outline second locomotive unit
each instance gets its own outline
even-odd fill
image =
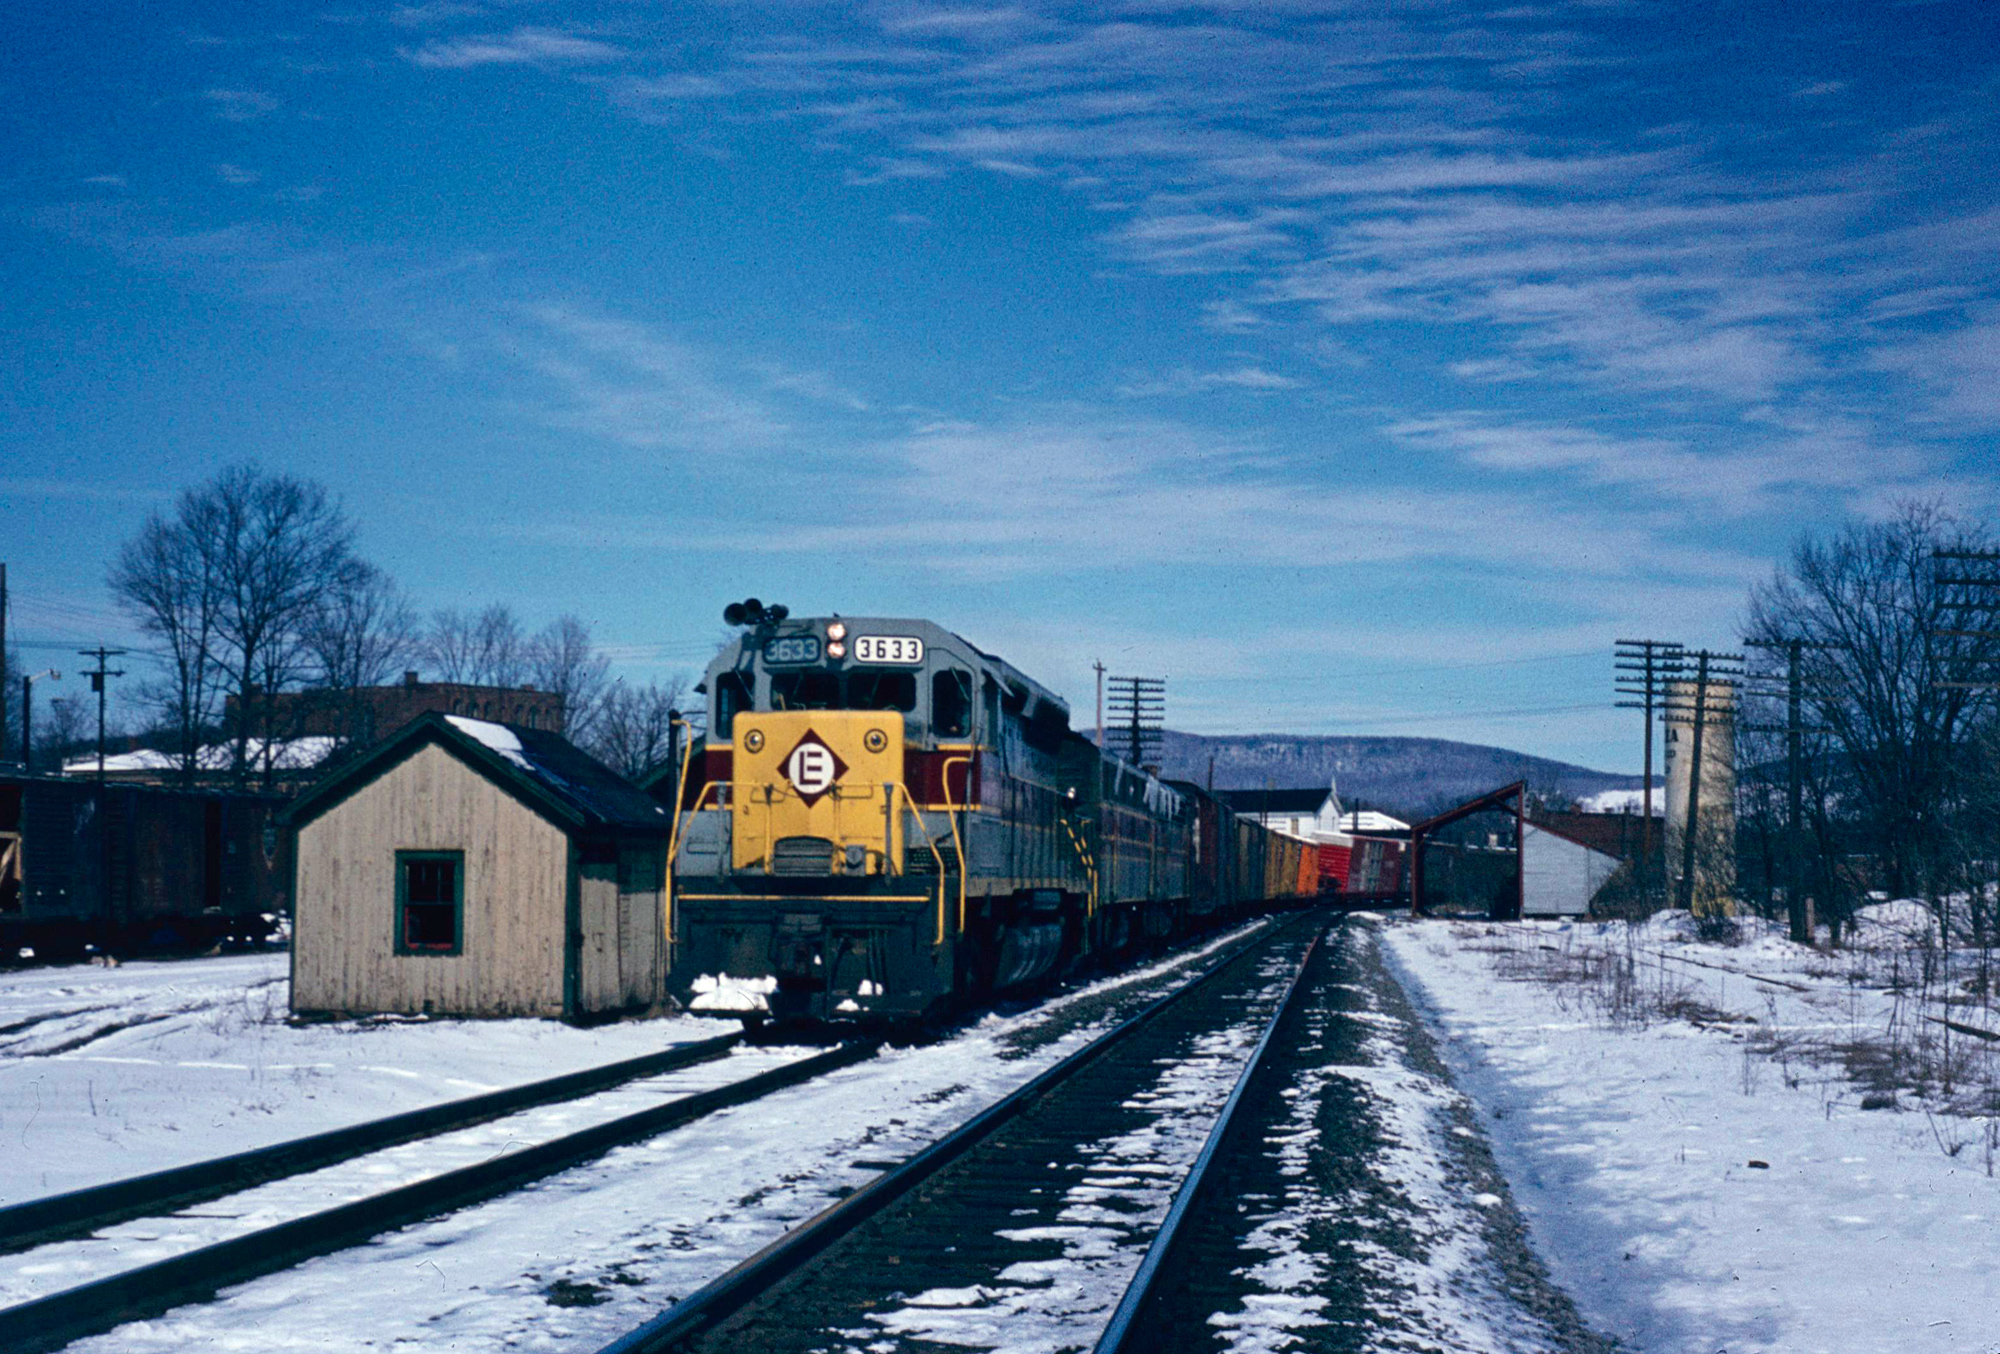
[[[1214,801],[1108,756],[1070,728],[1066,703],[1011,665],[928,620],[865,617],[795,618],[753,602],[731,607],[727,618],[745,627],[705,672],[709,730],[682,772],[669,918],[672,995],[691,1009],[825,1019],[922,1015],[960,997],[1029,984],[1084,957],[1169,935],[1263,888],[1262,873],[1220,855],[1248,853],[1236,830],[1219,830]]]

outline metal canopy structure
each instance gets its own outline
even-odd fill
[[[1523,872],[1525,832],[1525,780],[1517,781],[1477,797],[1411,827],[1410,883],[1412,916],[1423,916],[1424,850],[1428,836],[1476,813],[1506,809],[1507,801],[1512,800],[1515,823],[1515,885],[1512,904],[1506,917],[1495,916],[1496,921],[1518,919],[1522,912],[1524,885]]]

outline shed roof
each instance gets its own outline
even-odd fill
[[[1329,797],[1330,791],[1322,787],[1297,789],[1243,790],[1218,791],[1216,795],[1240,815],[1255,815],[1261,813],[1292,815],[1298,814],[1315,815]]]
[[[299,827],[429,743],[439,744],[564,827],[575,829],[615,828],[668,833],[671,817],[653,798],[555,732],[432,712],[419,717],[307,790],[293,805],[289,819]]]

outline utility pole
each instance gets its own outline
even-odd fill
[[[1113,676],[1111,680],[1110,709],[1115,718],[1120,716],[1126,736],[1128,761],[1136,769],[1155,769],[1161,744],[1165,702],[1165,678]]]
[[[1641,854],[1641,884],[1650,895],[1653,875],[1652,818],[1652,788],[1654,712],[1665,693],[1665,681],[1685,675],[1685,650],[1679,643],[1649,640],[1617,640],[1615,671],[1634,675],[1615,679],[1616,692],[1641,698],[1616,702],[1618,707],[1644,710],[1644,731]]]
[[[6,679],[12,676],[6,658],[8,651],[6,643],[7,587],[7,565],[0,561],[0,762],[4,762],[7,722],[7,694],[10,683]]]
[[[1693,911],[1697,838],[1700,832],[1701,784],[1704,775],[1703,746],[1706,726],[1710,719],[1710,686],[1733,688],[1742,671],[1740,656],[1715,653],[1702,648],[1691,655],[1695,663],[1693,707],[1668,701],[1667,716],[1691,716],[1692,732],[1687,812],[1681,845],[1681,875],[1676,906],[1683,910]],[[1725,849],[1733,849],[1733,844],[1725,844]]]
[[[1105,745],[1104,710],[1104,686],[1106,667],[1099,659],[1092,663],[1096,676],[1096,711],[1097,743],[1101,752]]]
[[[1698,655],[1689,786],[1689,800],[1682,841],[1682,875],[1680,883],[1680,906],[1682,910],[1693,912],[1694,872],[1698,831],[1703,748],[1710,655],[1704,650]]]
[[[1789,928],[1792,941],[1810,945],[1812,937],[1812,919],[1806,914],[1804,881],[1805,839],[1803,824],[1803,739],[1804,650],[1832,647],[1791,637],[1745,642],[1747,647],[1786,653],[1785,693],[1786,715],[1784,725],[1758,724],[1740,726],[1753,732],[1784,732],[1787,742],[1788,803],[1786,884]],[[1768,688],[1754,692],[1759,695],[1775,696]]]
[[[61,675],[58,670],[49,669],[37,674],[24,674],[22,678],[22,713],[21,765],[24,774],[31,773],[32,741],[31,719],[32,709],[32,684],[39,679],[60,680]]]
[[[92,689],[97,695],[98,712],[96,748],[97,752],[97,779],[99,786],[103,785],[105,777],[105,735],[107,679],[126,675],[123,670],[108,670],[105,665],[108,657],[124,655],[127,651],[100,646],[95,649],[78,651],[80,656],[97,658],[97,668],[87,673],[91,680]]]
[[[1956,613],[1971,613],[1980,625],[1989,627],[2000,613],[2000,551],[1947,550],[1933,552],[1933,559],[1958,561],[1962,565],[1985,566],[1985,574],[1969,570],[1959,575],[1938,574],[1934,580],[1941,585],[1962,587],[1971,590],[1989,590],[1978,600],[1972,600],[1970,591],[1963,600],[1941,604],[1941,609]],[[2000,682],[1989,676],[1982,680],[1945,681],[1934,684],[1943,689],[1991,692],[2000,690]],[[1933,629],[1933,635],[1964,639],[2000,640],[2000,631],[1988,628],[1971,629]]]

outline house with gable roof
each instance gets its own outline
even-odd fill
[[[286,816],[294,872],[293,1006],[296,1013],[341,1014],[386,1013],[588,1019],[660,1007],[669,960],[663,907],[670,815],[655,800],[553,731],[433,712],[417,718],[305,791]]]

